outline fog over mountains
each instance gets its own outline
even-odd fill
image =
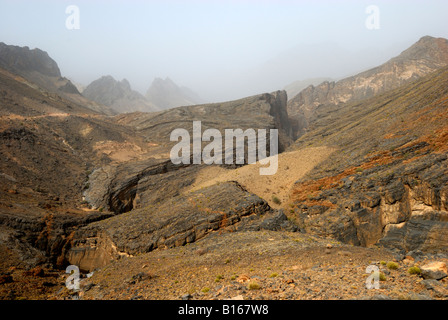
[[[124,7],[121,1],[112,0],[106,3],[93,1],[80,4],[80,30],[68,30],[65,25],[67,2],[50,1],[44,4],[30,2],[25,10],[18,4],[7,2],[2,6],[0,38],[5,43],[34,48],[43,48],[56,60],[64,76],[86,86],[103,76],[110,75],[118,80],[127,79],[134,90],[144,95],[155,78],[169,78],[179,86],[189,87],[207,102],[219,102],[284,88],[290,83],[318,77],[328,77],[336,80],[371,68],[398,54],[424,35],[447,38],[445,13],[447,4],[443,1],[433,0],[423,6],[420,1],[381,1],[377,5],[380,11],[379,29],[367,30],[365,23],[369,15],[365,10],[371,4],[368,0],[352,1],[264,1],[260,4],[250,1],[210,2],[190,1],[140,1]],[[28,21],[36,21],[36,15],[40,19],[31,28]],[[14,35],[7,30],[15,30]]]
[[[0,300],[224,300],[263,300],[259,306],[273,318],[287,318],[267,300],[448,300],[448,38],[446,1],[364,1],[134,1],[72,1],[18,2],[0,0]],[[177,318],[181,312],[162,304],[166,318]]]

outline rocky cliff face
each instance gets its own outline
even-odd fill
[[[131,89],[129,82],[125,79],[118,81],[111,76],[105,76],[94,81],[86,87],[82,94],[82,95],[91,100],[110,107],[119,113],[137,111],[150,112],[159,110],[159,108],[145,99],[145,97]]]
[[[319,108],[323,105],[331,105],[336,106],[345,104],[349,102],[359,101],[398,87],[427,75],[444,66],[448,65],[448,40],[441,38],[435,38],[427,36],[420,39],[419,41],[396,57],[390,60],[381,66],[368,70],[357,75],[335,82],[326,81],[316,86],[312,85],[303,90],[288,102],[288,112],[293,120],[294,131],[297,136],[303,135],[312,122],[319,116]]]
[[[445,251],[448,246],[448,210],[447,202],[448,180],[442,177],[447,177],[447,156],[445,155],[429,156],[417,161],[411,165],[395,165],[388,169],[394,172],[386,175],[383,167],[377,167],[342,178],[339,185],[324,191],[314,198],[320,204],[310,205],[299,205],[299,215],[300,225],[309,232],[318,234],[322,236],[330,236],[354,245],[371,246],[378,244],[393,249],[398,249],[407,252],[418,249],[427,252],[435,253]]]
[[[257,196],[249,193],[235,182],[227,182],[187,194],[168,198],[162,203],[119,215],[109,219],[92,224],[75,232],[70,243],[70,248],[66,253],[66,257],[69,263],[78,265],[81,269],[90,270],[106,265],[112,260],[120,257],[139,254],[151,251],[158,248],[169,248],[184,245],[198,240],[215,231],[224,232],[231,232],[243,230],[286,230],[293,231],[298,230],[286,217],[283,213],[271,209],[265,201]]]
[[[279,149],[282,152],[288,145],[292,143],[291,134],[291,127],[286,108],[286,91],[278,91],[270,94],[262,94],[233,101],[218,103],[179,107],[155,113],[120,115],[116,117],[118,122],[124,124],[134,127],[150,142],[155,144],[160,147],[164,146],[165,153],[176,143],[170,142],[170,134],[176,128],[184,128],[192,135],[192,121],[201,121],[202,130],[213,128],[217,129],[224,135],[224,129],[235,129],[239,128],[245,130],[250,128],[257,129],[279,129],[279,133],[284,139],[280,140]]]

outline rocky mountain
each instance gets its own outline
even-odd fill
[[[118,81],[111,76],[104,76],[90,83],[83,91],[82,95],[91,100],[110,107],[119,113],[133,112],[137,111],[146,112],[151,112],[158,111],[175,107],[197,104],[202,101],[194,92],[187,88],[177,86],[173,81],[168,78],[164,80],[159,78],[154,79],[145,96],[131,89],[129,82],[125,79]]]
[[[27,47],[11,46],[1,42],[0,45],[0,66],[5,69],[9,69],[14,72],[25,74],[35,72],[52,77],[62,77],[57,63],[53,59],[49,57],[48,53],[37,48],[31,50]]]
[[[311,173],[298,181],[292,189],[291,199],[294,204],[291,216],[296,218],[299,225],[311,233],[334,238],[356,245],[371,246],[378,244],[404,252],[419,250],[427,252],[445,252],[448,247],[448,205],[447,201],[448,183],[447,141],[448,135],[447,119],[448,95],[448,69],[446,67],[421,79],[374,97],[357,102],[352,102],[337,106],[327,105],[321,106],[308,132],[295,142],[299,148],[324,146],[336,148],[331,157],[315,167]]]
[[[110,107],[119,113],[138,111],[151,112],[159,110],[159,107],[151,103],[143,96],[136,91],[132,90],[129,82],[125,79],[118,81],[111,76],[104,76],[89,84],[83,91],[82,95],[89,99]]]
[[[13,73],[20,75],[25,78],[47,90],[52,91],[58,91],[68,93],[79,94],[77,88],[67,79],[62,77],[57,63],[45,52],[37,48],[31,50],[27,47],[11,46],[0,42],[0,67]]]
[[[95,111],[110,115],[115,114],[110,108],[85,99],[79,92],[75,85],[68,79],[62,76],[59,68],[57,64],[48,54],[48,53],[37,48],[33,49],[29,49],[29,47],[23,47],[8,45],[4,43],[0,43],[0,67],[27,80],[29,84],[42,90],[59,95],[65,99],[77,104],[85,106]]]
[[[167,109],[175,107],[193,105],[203,103],[202,99],[195,93],[191,89],[184,87],[180,87],[174,83],[170,78],[163,79],[159,78],[155,78],[150,86],[147,91],[145,96],[149,101],[155,105],[159,106],[160,109]]]
[[[297,137],[304,134],[321,106],[330,105],[341,105],[349,102],[362,100],[395,88],[420,78],[444,66],[448,65],[448,40],[441,38],[434,38],[429,36],[425,36],[412,46],[396,57],[391,59],[382,65],[336,82],[332,82],[326,81],[316,86],[311,85],[302,91],[289,101],[288,106],[288,113],[293,120],[294,131]]]

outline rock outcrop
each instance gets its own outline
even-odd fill
[[[116,259],[124,255],[134,255],[151,251],[157,248],[167,248],[184,245],[205,237],[210,232],[234,232],[242,230],[283,230],[296,231],[297,229],[287,218],[283,213],[272,210],[264,200],[255,195],[249,193],[236,182],[227,182],[218,184],[190,193],[169,198],[162,203],[151,205],[104,220],[89,225],[80,229],[73,234],[70,248],[66,253],[66,257],[70,263],[78,265],[85,270],[91,270],[108,264],[111,259]]]
[[[240,129],[245,130],[250,128],[255,129],[279,129],[279,150],[282,151],[292,143],[291,125],[286,108],[287,98],[285,91],[278,91],[271,93],[267,93],[228,102],[187,106],[170,109],[155,113],[139,113],[124,115],[120,115],[116,117],[118,122],[124,124],[134,127],[140,133],[150,142],[160,146],[165,146],[165,152],[169,150],[176,143],[170,142],[170,135],[173,130],[177,128],[185,128],[192,137],[192,125],[193,121],[201,121],[202,131],[211,128],[218,129],[224,135],[224,129]]]
[[[330,236],[355,245],[370,246],[377,244],[393,249],[400,249],[406,252],[418,249],[427,252],[443,252],[448,248],[448,205],[446,201],[448,193],[448,182],[446,178],[448,165],[446,155],[427,157],[410,165],[391,165],[388,169],[394,173],[385,174],[385,167],[377,167],[353,174],[341,179],[341,185],[324,191],[314,198],[318,201],[326,201],[326,205],[321,204],[311,205],[299,205],[299,225],[309,232],[325,236]]]
[[[425,279],[429,279],[440,280],[448,276],[448,273],[446,263],[438,261],[433,261],[431,262],[426,264],[421,267],[421,273],[423,278]]]

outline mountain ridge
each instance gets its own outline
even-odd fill
[[[187,87],[179,87],[170,79],[155,78],[144,96],[132,89],[128,79],[123,79],[120,81],[114,79],[110,74],[93,81],[83,90],[82,95],[91,100],[105,105],[110,107],[119,113],[136,112],[154,112],[182,106],[197,104],[202,101],[197,94]]]
[[[335,82],[326,81],[316,86],[311,85],[303,90],[289,101],[288,106],[288,112],[290,117],[294,119],[294,130],[297,137],[301,136],[306,132],[307,128],[313,120],[314,114],[320,105],[340,105],[353,101],[358,101],[372,96],[398,87],[404,84],[417,79],[434,71],[441,67],[448,65],[448,40],[441,38],[434,38],[429,36],[425,36],[400,54],[381,65]]]

